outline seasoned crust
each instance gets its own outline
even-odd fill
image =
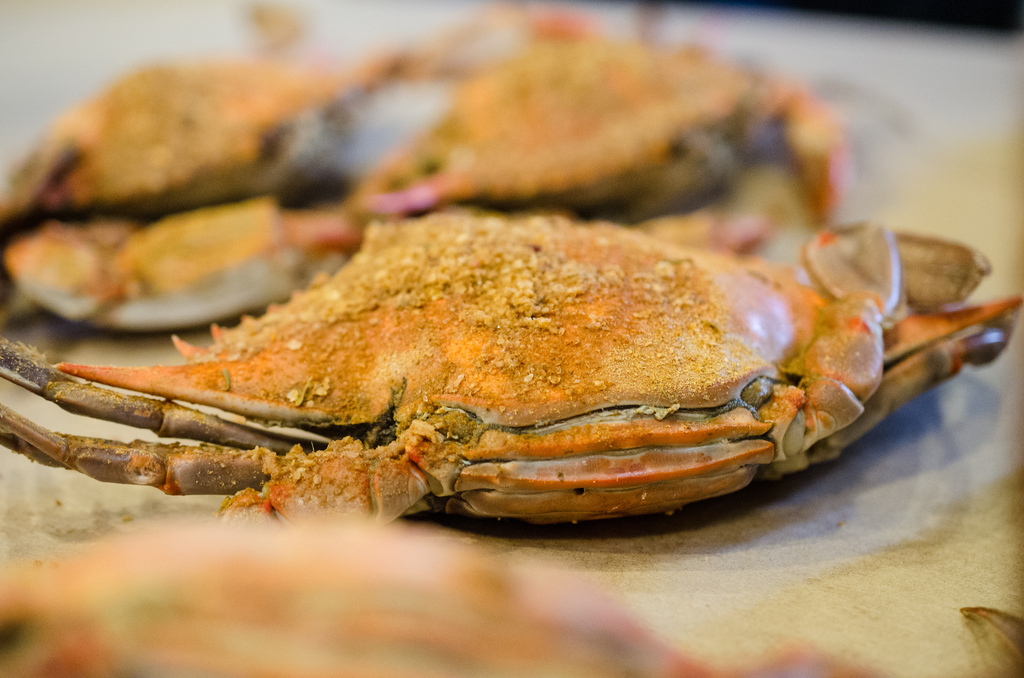
[[[604,406],[632,404],[690,408],[716,407],[730,400],[755,376],[775,370],[736,329],[727,301],[709,270],[721,270],[726,261],[670,247],[611,225],[583,226],[558,217],[498,218],[448,213],[371,228],[364,250],[334,276],[257,319],[245,319],[238,328],[223,331],[208,360],[212,371],[230,367],[232,392],[279,400],[324,413],[333,412],[346,423],[371,421],[393,406],[399,421],[444,404],[459,405],[494,423],[519,426],[570,416]]]

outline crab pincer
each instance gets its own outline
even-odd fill
[[[189,365],[131,368],[61,364],[54,369],[10,343],[0,359],[6,377],[70,409],[139,425],[127,412],[185,410],[138,395],[131,406],[112,404],[101,387],[81,384],[71,376],[162,398],[218,408],[260,422],[310,432],[277,436],[271,443],[240,441],[234,424],[203,414],[202,432],[184,434],[208,445],[115,444],[52,433],[9,413],[0,418],[7,446],[105,479],[154,485],[170,492],[220,492],[244,488],[224,504],[225,513],[267,513],[290,517],[356,512],[388,519],[424,510],[550,523],[668,511],[700,499],[740,489],[757,476],[776,477],[829,458],[903,402],[957,373],[962,366],[994,360],[1007,340],[1020,300],[1016,297],[977,306],[961,305],[984,270],[984,259],[966,247],[933,239],[917,240],[916,254],[904,262],[898,236],[868,223],[820,236],[806,246],[801,268],[680,249],[609,224],[584,226],[560,217],[492,217],[444,213],[371,228],[364,248],[344,269],[256,319],[216,332],[212,347],[187,349]],[[947,306],[915,315],[919,282],[936,259],[966,267],[946,289]],[[84,391],[72,406],[52,389],[67,382]]]

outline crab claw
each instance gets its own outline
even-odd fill
[[[804,267],[818,289],[837,299],[854,292],[866,291],[877,295],[884,316],[889,319],[899,312],[902,296],[901,268],[896,240],[893,233],[874,224],[862,223],[836,231],[822,232],[801,250]]]
[[[904,287],[908,305],[916,312],[926,312],[940,309],[947,305],[962,302],[974,291],[983,278],[990,273],[991,267],[986,257],[967,245],[934,237],[907,233],[896,233],[896,240],[903,274]]]
[[[878,295],[888,322],[900,317],[909,309],[919,313],[933,311],[964,301],[990,271],[990,264],[984,256],[969,246],[931,236],[891,232],[877,225],[865,222],[822,233],[802,248],[802,260],[805,268],[818,288],[836,299],[854,290],[868,290]]]

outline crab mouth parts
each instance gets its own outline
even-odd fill
[[[485,517],[511,516],[537,523],[560,522],[641,514],[661,511],[669,513],[686,504],[741,489],[752,480],[759,466],[772,462],[775,446],[768,440],[750,439],[692,447],[655,447],[623,450],[618,453],[532,461],[479,462],[464,468],[455,484],[455,494],[448,499],[444,507],[445,512]]]

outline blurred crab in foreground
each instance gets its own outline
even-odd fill
[[[743,488],[756,475],[777,476],[829,458],[900,404],[956,373],[964,363],[988,363],[1004,346],[1020,298],[920,315],[905,310],[929,310],[964,299],[988,268],[970,248],[920,237],[898,236],[868,225],[819,236],[805,248],[803,270],[683,249],[610,225],[581,226],[557,217],[502,218],[445,213],[371,229],[364,247],[345,268],[261,317],[215,333],[208,350],[177,342],[191,365],[129,368],[60,364],[55,370],[28,349],[5,342],[0,360],[6,378],[73,411],[214,444],[119,443],[52,433],[6,409],[0,420],[2,443],[43,463],[71,468],[105,481],[152,485],[170,493],[238,493],[222,507],[227,514],[262,512],[290,517],[342,513],[369,513],[385,520],[424,510],[512,518],[545,523],[669,511],[696,500]],[[169,402],[117,393],[77,381],[72,376],[174,400],[212,406],[265,423],[304,429],[322,435],[302,449],[303,437],[267,433]]]
[[[379,678],[417,676],[536,676],[705,678],[750,675],[848,677],[867,675],[829,662],[806,651],[788,654],[748,672],[715,670],[689,658],[656,637],[603,591],[566,573],[534,564],[514,566],[428,530],[347,525],[303,525],[286,531],[253,526],[161,526],[151,532],[112,540],[51,566],[10,568],[0,574],[0,670],[6,678],[152,676],[374,676]]]
[[[469,78],[456,90],[450,112],[433,129],[371,173],[349,202],[354,210],[380,214],[408,214],[450,203],[470,204],[499,209],[550,208],[570,210],[579,215],[610,217],[633,221],[686,206],[732,179],[755,137],[762,136],[768,122],[781,122],[812,213],[821,219],[838,203],[849,161],[844,130],[829,108],[800,86],[736,67],[695,48],[664,48],[584,34],[564,39],[535,40],[515,56]]]

